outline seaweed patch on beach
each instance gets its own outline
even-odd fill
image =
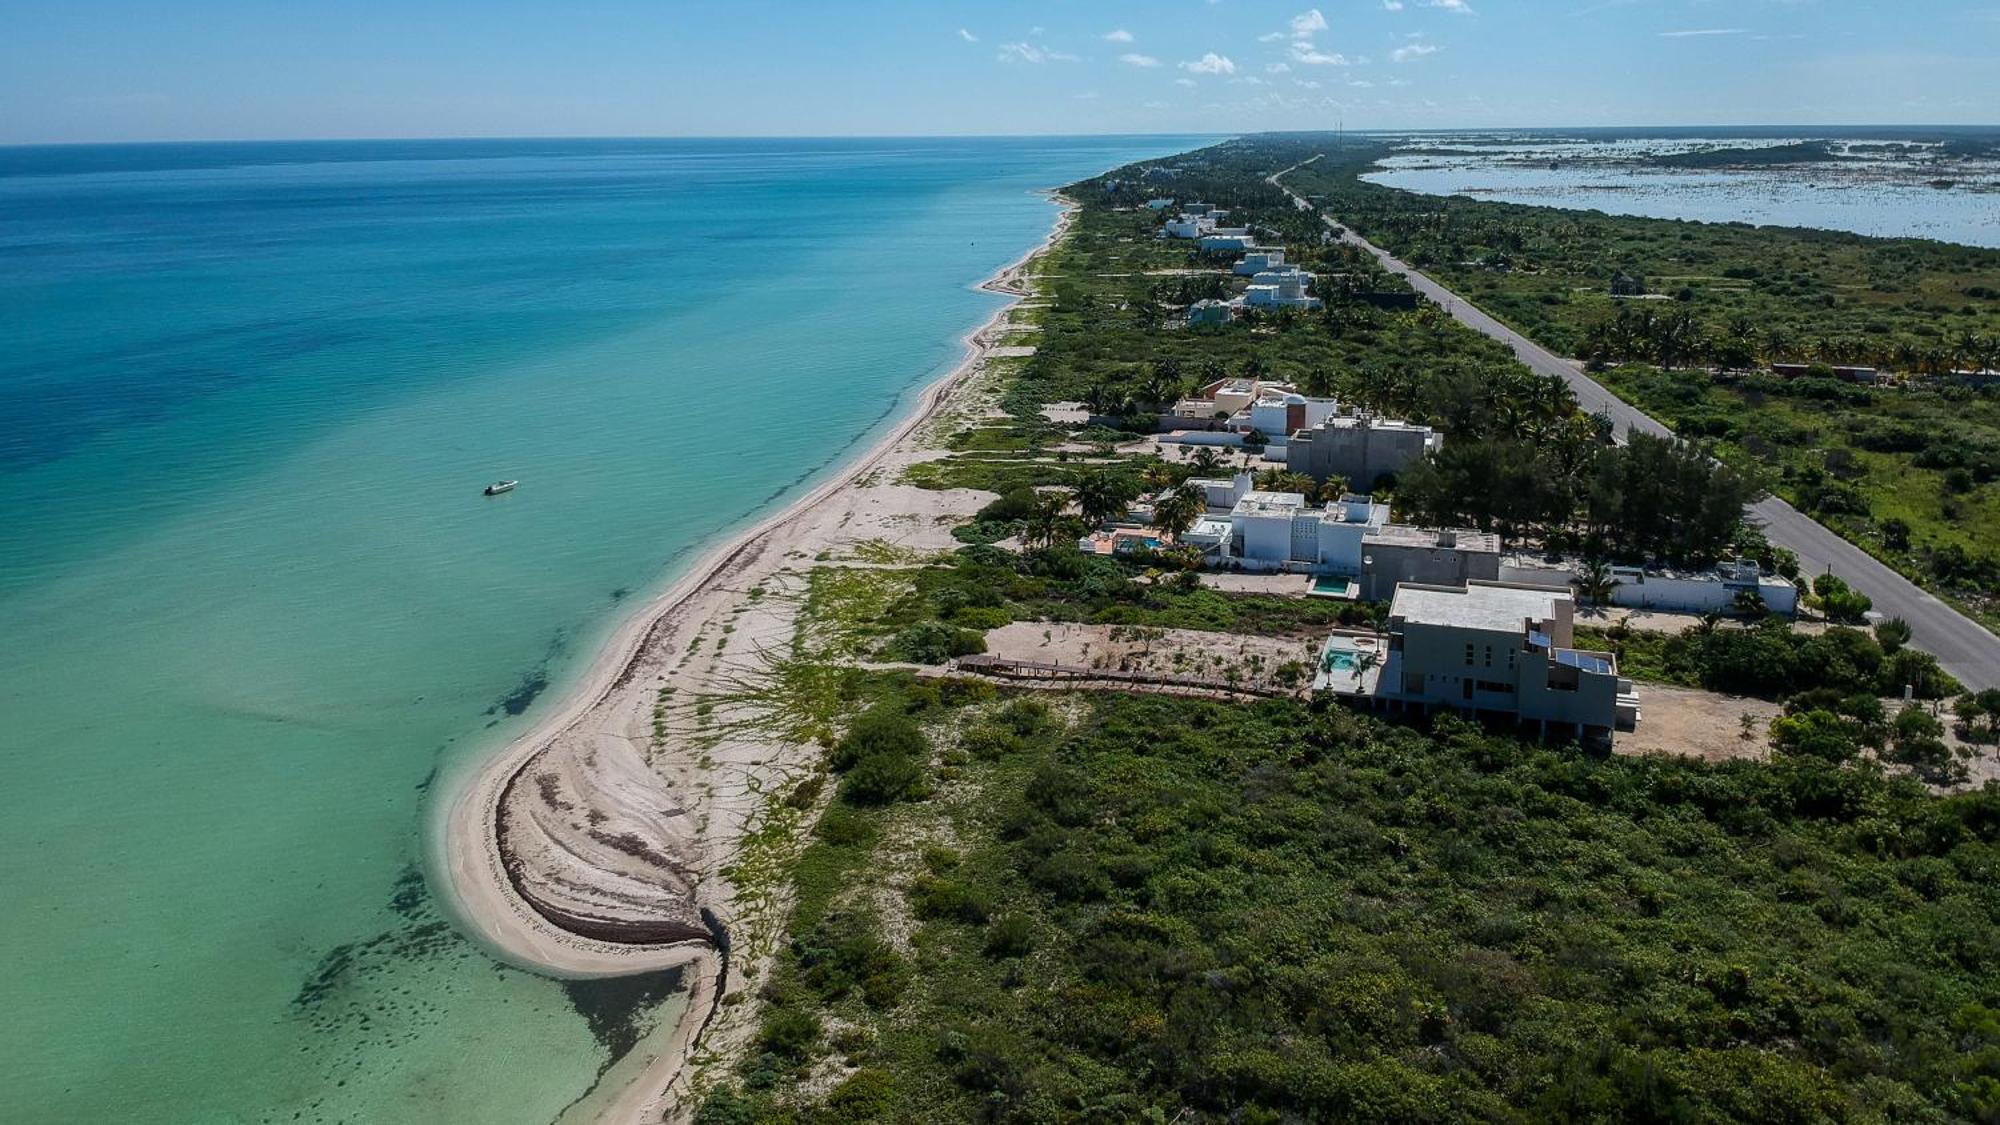
[[[564,991],[571,1004],[586,1022],[593,1036],[614,1062],[628,1052],[649,1029],[648,1018],[660,1004],[681,987],[682,969],[675,968],[652,973],[623,977],[568,980],[563,982]]]

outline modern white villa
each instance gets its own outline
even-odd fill
[[[1321,300],[1309,294],[1308,287],[1314,279],[1314,275],[1295,266],[1283,265],[1254,274],[1240,299],[1245,307],[1267,309],[1291,308],[1302,309],[1314,309],[1321,307]]]
[[[1221,423],[1221,429],[1175,430],[1160,437],[1162,443],[1238,447],[1246,444],[1253,433],[1264,440],[1266,459],[1280,460],[1291,433],[1317,425],[1340,410],[1338,399],[1303,395],[1291,384],[1249,379],[1230,379],[1211,384],[1192,397],[1178,401],[1171,410],[1173,416]]]
[[[1205,252],[1224,252],[1248,250],[1255,245],[1255,236],[1246,228],[1226,228],[1216,227],[1200,237],[1198,243],[1199,249]]]
[[[1258,490],[1246,471],[1229,478],[1196,478],[1186,483],[1201,490],[1207,514],[1179,540],[1202,549],[1210,564],[1255,572],[1310,574],[1324,580],[1314,587],[1319,595],[1380,600],[1408,582],[1461,582],[1494,579],[1498,572],[1500,544],[1497,536],[1464,529],[1428,529],[1390,523],[1390,507],[1361,495],[1348,495],[1321,507],[1299,493]],[[1147,526],[1154,514],[1150,500],[1134,503],[1127,517],[1138,526],[1109,526],[1079,540],[1079,548],[1089,553],[1118,553],[1161,544]]]
[[[1285,252],[1281,249],[1271,249],[1267,248],[1250,251],[1232,267],[1232,272],[1239,276],[1251,276],[1285,266]]]
[[[1314,690],[1371,706],[1423,710],[1449,708],[1473,717],[1503,717],[1538,725],[1543,734],[1573,731],[1582,742],[1608,744],[1618,729],[1632,729],[1641,718],[1639,698],[1631,682],[1619,675],[1614,655],[1574,648],[1574,599],[1568,592],[1542,587],[1477,581],[1459,585],[1401,584],[1396,590],[1383,637],[1331,636],[1322,649]]]
[[[1187,314],[1187,323],[1191,326],[1211,326],[1227,324],[1233,317],[1235,310],[1231,303],[1216,299],[1203,299],[1190,305]]]
[[[1764,574],[1753,560],[1730,560],[1699,571],[1619,565],[1609,567],[1612,584],[1607,601],[1617,607],[1687,614],[1726,613],[1738,609],[1745,594],[1754,594],[1767,611],[1785,616],[1795,615],[1799,597],[1797,586],[1783,577]],[[1566,589],[1576,587],[1586,568],[1582,561],[1570,559],[1552,560],[1517,554],[1502,561],[1499,578],[1505,582]]]

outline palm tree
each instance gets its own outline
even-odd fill
[[[1080,514],[1089,525],[1097,526],[1123,515],[1132,497],[1132,491],[1126,478],[1110,471],[1101,469],[1087,473],[1079,479],[1073,489],[1073,495]]]
[[[1337,474],[1332,474],[1323,482],[1313,494],[1321,503],[1334,503],[1351,490],[1351,484],[1347,477]]]
[[[1264,470],[1256,475],[1255,484],[1259,490],[1271,492],[1285,492],[1311,494],[1318,485],[1309,475],[1289,470],[1273,468]]]
[[[1586,561],[1574,580],[1578,591],[1586,602],[1593,605],[1601,605],[1610,599],[1612,590],[1618,583],[1612,574],[1610,566],[1600,558]]]
[[[1176,541],[1200,520],[1206,511],[1205,499],[1196,488],[1183,485],[1159,497],[1154,504],[1153,525],[1166,537]]]
[[[1061,535],[1069,505],[1068,498],[1059,492],[1040,492],[1024,521],[1022,536],[1023,545],[1031,551],[1052,547]]]
[[[1211,476],[1223,467],[1222,457],[1211,447],[1204,446],[1196,449],[1189,462],[1190,466],[1199,476]]]

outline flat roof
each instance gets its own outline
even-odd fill
[[[1464,587],[1442,587],[1404,583],[1397,586],[1389,614],[1410,623],[1448,626],[1511,633],[1519,632],[1527,620],[1545,621],[1555,617],[1557,601],[1574,601],[1567,592],[1555,589],[1492,585],[1471,585]]]
[[[1466,551],[1499,553],[1500,541],[1498,535],[1466,529],[1440,529],[1390,524],[1368,532],[1365,542],[1423,548],[1438,548],[1441,535],[1449,531],[1456,539],[1451,549]]]

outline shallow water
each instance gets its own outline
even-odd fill
[[[1919,237],[1986,247],[2000,247],[2000,161],[1940,161],[1922,154],[1910,159],[1872,159],[1839,164],[1804,164],[1758,169],[1685,169],[1649,166],[1635,159],[1646,154],[1713,146],[1779,144],[1784,140],[1560,141],[1496,144],[1422,142],[1426,152],[1394,155],[1365,180],[1425,194],[1460,195],[1518,203],[1651,217],[1820,228],[1887,237]],[[1933,179],[1950,180],[1948,189],[1930,185]]]
[[[876,433],[961,354],[960,339],[998,300],[969,288],[1043,235],[1053,209],[1030,191],[1199,143],[1174,137],[936,141],[429,142],[0,149],[0,588],[0,852],[10,859],[0,879],[0,1120],[545,1122],[586,1091],[613,1051],[650,1021],[658,989],[586,992],[494,963],[442,921],[419,875],[426,790],[435,771],[495,745],[553,699],[628,603],[669,580],[706,542],[793,494]],[[481,486],[518,477],[519,491],[488,500]]]

